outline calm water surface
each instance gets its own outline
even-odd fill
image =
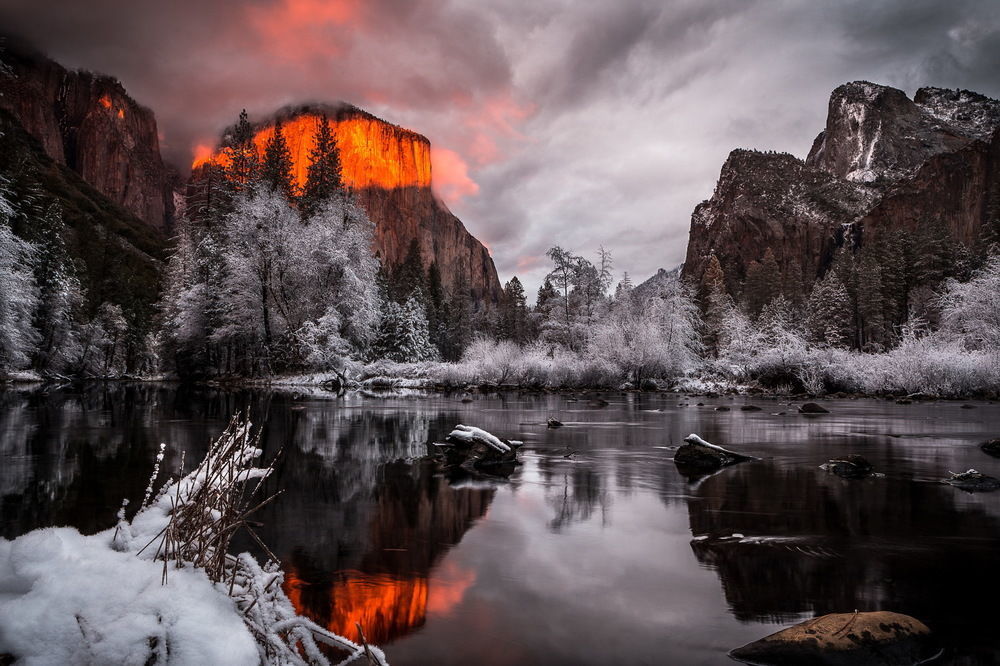
[[[257,515],[261,536],[285,565],[288,594],[301,611],[334,630],[354,637],[357,621],[395,664],[727,664],[727,650],[819,613],[885,609],[912,614],[931,626],[948,646],[943,663],[1000,664],[997,600],[1000,596],[1000,493],[972,495],[938,483],[949,472],[973,468],[1000,477],[1000,461],[980,452],[977,443],[1000,435],[1000,405],[977,403],[970,411],[953,402],[905,405],[873,400],[829,401],[830,415],[801,417],[779,401],[752,400],[763,412],[739,412],[743,399],[605,393],[610,406],[595,409],[565,396],[495,395],[464,403],[455,396],[367,397],[118,384],[78,389],[0,391],[0,484],[3,536],[9,539],[39,526],[73,525],[88,533],[111,526],[122,498],[141,499],[159,442],[168,442],[168,468],[198,458],[236,410],[248,408],[260,426],[267,458],[285,448],[269,487],[286,492]],[[426,456],[457,422],[480,426],[502,436],[525,440],[521,465],[508,480],[449,478]],[[711,441],[763,458],[692,481],[677,473],[670,448],[692,431]],[[849,482],[827,474],[817,465],[844,452],[867,456],[886,478]],[[543,426],[550,415],[567,424],[556,431]]]

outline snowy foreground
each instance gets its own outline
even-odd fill
[[[88,537],[71,528],[38,529],[12,541],[0,540],[0,656],[11,655],[28,664],[329,664],[317,645],[322,642],[344,655],[344,662],[385,664],[384,656],[377,648],[359,645],[333,634],[297,614],[281,588],[283,573],[273,561],[262,567],[248,553],[235,557],[226,553],[230,537],[247,514],[242,485],[252,490],[271,470],[252,467],[260,452],[250,434],[250,423],[232,424],[197,468],[179,481],[169,482],[153,497],[151,480],[146,500],[132,521]]]

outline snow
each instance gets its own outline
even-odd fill
[[[217,588],[200,569],[172,570],[166,585],[161,585],[162,563],[136,557],[134,552],[117,552],[110,547],[114,529],[88,537],[71,528],[51,528],[33,531],[13,541],[0,540],[0,653],[19,655],[27,665],[83,663],[144,664],[151,653],[165,654],[168,646],[171,664],[252,664],[258,661],[257,645],[226,592]]]
[[[382,651],[361,646],[328,631],[298,614],[280,586],[283,574],[276,563],[261,565],[246,552],[236,557],[222,553],[223,570],[214,583],[205,569],[190,564],[196,558],[208,561],[215,557],[214,532],[224,533],[226,523],[218,506],[237,518],[244,508],[220,505],[231,493],[241,493],[237,484],[265,478],[271,470],[252,467],[261,452],[250,433],[250,422],[234,423],[212,447],[202,464],[182,479],[165,484],[147,505],[145,500],[131,523],[124,520],[126,504],[122,503],[118,526],[87,537],[71,527],[38,529],[11,541],[0,539],[0,654],[12,654],[28,665],[84,663],[111,664],[328,664],[316,642],[329,644],[349,653],[346,661],[358,660],[368,651],[376,664],[386,664]],[[164,454],[161,446],[153,479]],[[200,520],[201,510],[211,519],[206,522]]]
[[[497,451],[505,453],[510,451],[512,448],[495,436],[488,432],[479,428],[459,424],[455,428],[449,435],[449,437],[471,443],[474,440],[479,440],[488,444]]]

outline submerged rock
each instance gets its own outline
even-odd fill
[[[592,408],[600,408],[607,407],[610,403],[606,400],[602,398],[597,398],[589,401],[588,406]]]
[[[873,468],[869,461],[862,456],[855,454],[851,454],[832,460],[820,466],[824,470],[831,472],[843,478],[854,479],[866,478],[874,474]]]
[[[707,442],[694,433],[685,438],[684,443],[675,453],[674,462],[683,474],[702,474],[709,473],[730,465],[745,461],[756,460],[753,456],[744,455]]]
[[[547,427],[553,429],[558,428],[563,426],[564,424],[558,420],[550,416],[547,421]]]
[[[762,411],[762,408],[752,404],[747,404],[740,407],[740,411],[751,412]]]
[[[829,413],[829,410],[814,402],[810,402],[802,405],[798,408],[799,413],[806,414],[824,414]]]
[[[443,455],[446,465],[461,468],[467,471],[482,471],[493,472],[499,466],[510,467],[517,464],[516,451],[524,444],[520,441],[501,439],[482,429],[459,424],[449,435],[444,443],[435,443]]]
[[[965,472],[959,473],[951,473],[951,477],[943,482],[969,492],[988,492],[1000,489],[1000,479],[983,474],[974,469],[970,469]]]
[[[719,406],[715,408],[715,411],[723,412],[727,412],[731,409],[727,406]]]
[[[980,446],[981,450],[987,454],[994,457],[1000,458],[1000,439],[994,439],[985,442]]]
[[[732,658],[750,664],[781,666],[801,665],[846,666],[871,664],[907,666],[924,662],[934,657],[939,650],[928,627],[914,617],[886,611],[829,614],[803,622],[736,649],[729,653]]]

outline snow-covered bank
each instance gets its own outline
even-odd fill
[[[124,505],[118,526],[87,537],[70,528],[37,529],[12,541],[0,540],[0,655],[11,655],[28,664],[98,663],[131,664],[330,664],[318,644],[329,645],[346,656],[344,663],[367,657],[370,663],[385,664],[384,655],[374,647],[356,645],[298,615],[281,587],[283,573],[274,561],[262,566],[249,554],[234,556],[227,552],[234,531],[249,528],[244,520],[258,502],[254,494],[271,470],[253,467],[261,453],[250,433],[250,423],[233,424],[212,446],[204,461],[190,473],[152,493],[161,455],[140,509],[130,523],[124,519]]]

